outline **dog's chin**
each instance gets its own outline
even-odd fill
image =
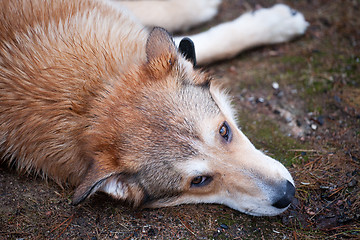
[[[275,216],[279,215],[284,212],[290,207],[288,206],[282,209],[278,209],[270,206],[271,207],[265,207],[260,209],[254,210],[237,210],[243,213],[248,215],[260,217],[263,216]]]

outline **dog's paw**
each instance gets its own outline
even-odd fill
[[[267,9],[260,9],[255,11],[251,13],[254,23],[258,25],[253,27],[259,27],[266,34],[264,35],[266,43],[275,43],[284,42],[289,40],[297,36],[304,34],[309,24],[306,21],[303,14],[293,9],[286,5],[282,4],[277,4],[272,7]]]
[[[189,0],[184,0],[180,3],[188,9],[188,16],[191,20],[192,18],[193,24],[191,25],[195,25],[206,22],[210,20],[215,17],[215,16],[218,12],[218,8],[222,0],[195,0],[197,1]]]
[[[192,1],[195,6],[196,4],[196,9],[197,9],[196,13],[194,12],[196,14],[202,19],[203,22],[205,22],[213,18],[218,12],[218,7],[222,0],[195,0],[197,1]]]

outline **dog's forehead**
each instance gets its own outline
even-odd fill
[[[193,115],[194,113],[198,118],[201,113],[203,117],[209,117],[209,115],[218,115],[220,112],[220,110],[213,98],[210,92],[210,88],[207,86],[187,84],[181,87],[178,94],[184,109],[185,110],[192,110]]]
[[[146,98],[142,98],[141,102],[136,108],[138,118],[128,122],[128,127],[124,128],[129,131],[130,140],[134,139],[130,147],[140,148],[143,153],[154,161],[158,159],[164,160],[168,159],[179,160],[184,160],[191,156],[196,155],[197,151],[196,147],[196,143],[202,140],[202,126],[206,119],[213,119],[221,113],[212,97],[208,89],[194,85],[188,84],[180,86],[176,89],[156,91],[149,90]],[[134,131],[135,128],[140,129],[140,131]],[[134,137],[138,132],[142,133]]]

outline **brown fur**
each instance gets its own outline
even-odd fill
[[[106,192],[117,198],[128,201],[135,206],[141,205],[154,207],[196,202],[217,202],[254,215],[272,215],[282,212],[291,200],[294,189],[287,187],[294,183],[287,170],[279,163],[255,149],[246,137],[237,128],[229,102],[224,94],[210,82],[210,77],[192,66],[177,50],[170,36],[164,29],[156,28],[150,32],[125,13],[115,10],[105,3],[84,0],[64,1],[37,0],[31,1],[5,1],[0,1],[0,115],[0,158],[16,166],[19,170],[32,171],[55,180],[58,184],[68,183],[76,187],[72,203],[77,204],[98,190]],[[228,124],[233,133],[233,141],[227,141],[218,133],[224,123]],[[205,176],[212,180],[202,187],[194,186],[192,181],[198,176]],[[283,200],[280,208],[271,205],[279,199]]]
[[[98,98],[102,98],[107,89],[124,70],[121,63],[125,60],[118,56],[130,54],[114,45],[126,44],[126,40],[131,41],[131,45],[136,49],[144,46],[141,42],[137,43],[134,39],[127,39],[121,36],[102,35],[94,29],[86,29],[88,25],[98,25],[90,20],[79,22],[75,15],[87,16],[90,10],[101,16],[107,18],[111,17],[111,21],[118,22],[124,21],[122,16],[103,6],[99,7],[96,3],[89,1],[2,1],[0,7],[2,11],[0,18],[1,45],[0,86],[2,92],[0,96],[1,108],[0,120],[1,152],[4,157],[17,162],[20,169],[40,171],[60,182],[68,181],[73,184],[78,184],[89,167],[91,156],[86,146],[88,145],[84,131],[91,125],[91,108],[93,102]],[[140,33],[147,35],[146,30],[136,30]],[[111,41],[118,36],[118,41]],[[68,22],[67,28],[63,25]]]
[[[109,32],[105,36],[95,28],[87,29],[87,25],[97,26],[97,22],[91,22],[91,17],[84,22],[79,21],[77,15],[87,16],[93,12],[103,18],[110,18],[111,22],[123,23],[128,20],[104,6],[88,1],[58,1],[54,2],[42,1],[21,1],[17,2],[1,1],[1,47],[0,85],[2,92],[0,96],[1,146],[2,158],[16,163],[19,169],[32,170],[50,177],[59,183],[67,182],[76,186],[85,178],[85,183],[92,185],[95,179],[101,179],[116,172],[136,173],[139,169],[133,160],[134,156],[151,154],[151,146],[147,146],[150,140],[156,144],[157,140],[151,131],[163,133],[162,138],[167,139],[171,137],[170,129],[192,136],[186,130],[176,127],[180,117],[175,116],[171,127],[167,126],[162,117],[172,111],[172,106],[163,105],[162,95],[176,90],[180,83],[173,81],[157,82],[179,72],[172,72],[177,56],[173,46],[167,46],[170,42],[164,33],[154,34],[154,38],[149,40],[147,51],[148,64],[143,66],[134,64],[143,62],[145,48],[143,39],[149,34],[146,29],[133,28],[134,37],[117,36]],[[183,146],[181,157],[193,154],[193,150],[186,141],[179,141],[175,138],[165,148],[170,149],[174,146]],[[149,112],[157,100],[162,102],[157,104],[161,109],[156,108]],[[197,72],[194,78],[208,79]],[[131,56],[132,65],[127,65],[128,57]],[[136,147],[130,139],[138,139]],[[118,45],[126,45],[126,48],[118,48]],[[63,27],[68,22],[68,28]]]

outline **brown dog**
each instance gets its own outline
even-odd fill
[[[0,18],[0,157],[22,170],[31,171],[49,177],[59,183],[69,183],[75,186],[74,204],[78,204],[96,191],[103,191],[119,199],[127,200],[135,206],[157,207],[200,202],[224,204],[243,212],[254,215],[275,215],[284,211],[290,203],[295,191],[292,178],[283,165],[257,150],[236,126],[234,115],[227,96],[212,83],[209,76],[193,68],[194,56],[188,53],[194,52],[190,40],[183,41],[186,47],[179,52],[168,33],[159,27],[149,31],[120,10],[102,2],[81,0],[67,1],[63,0],[53,1],[38,0],[28,1],[14,1],[2,0],[0,4],[1,13]]]

